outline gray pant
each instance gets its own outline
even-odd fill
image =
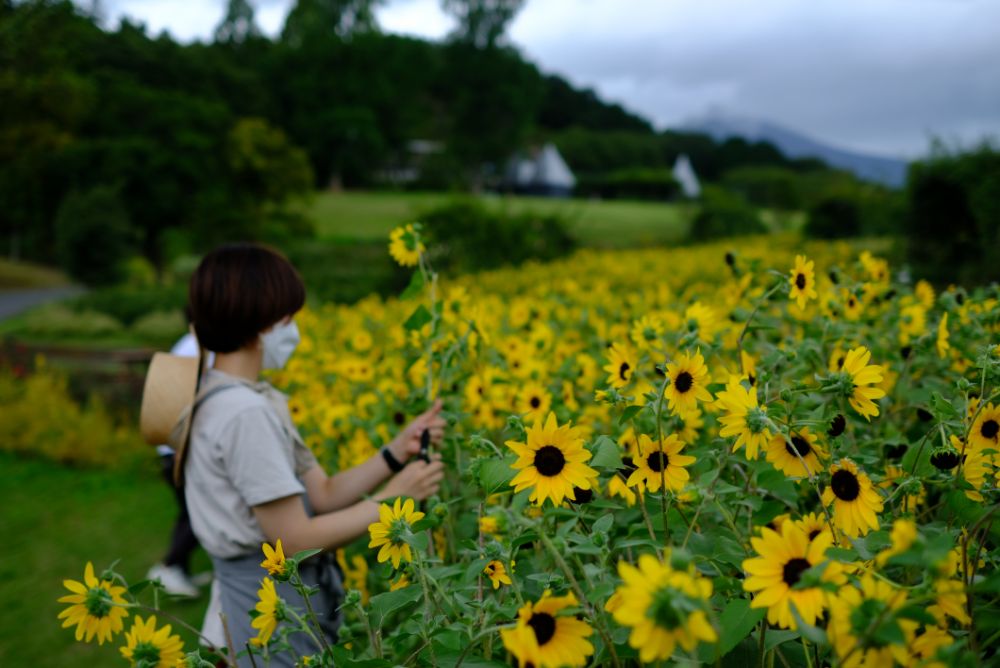
[[[266,571],[260,567],[261,555],[256,555],[226,560],[213,557],[212,561],[220,588],[222,606],[236,652],[244,651],[249,640],[257,635],[257,629],[252,627],[249,613],[259,600],[257,594]],[[306,586],[319,586],[319,592],[310,597],[310,602],[331,645],[336,643],[337,631],[342,622],[342,613],[337,609],[343,602],[344,592],[341,575],[332,554],[320,553],[300,564],[300,574]],[[301,632],[289,634],[288,639],[296,655],[317,655],[321,650],[309,636]],[[276,582],[276,591],[283,601],[304,616],[306,608],[303,599],[289,583]],[[295,656],[285,653],[271,659],[270,666],[277,668],[294,668]],[[244,655],[238,659],[239,668],[251,668],[250,659]],[[275,632],[276,636],[288,622],[281,622]],[[263,668],[259,659],[257,668]]]

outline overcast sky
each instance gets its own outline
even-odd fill
[[[987,135],[1000,138],[1000,0],[528,0],[509,31],[512,42],[545,71],[557,73],[643,115],[661,129],[716,113],[773,121],[836,146],[899,157],[915,157],[926,152],[932,136],[968,145]],[[155,34],[164,29],[182,41],[209,37],[222,15],[227,0],[103,0],[104,10],[113,26],[123,13],[140,20]],[[452,21],[440,11],[440,0],[388,0],[377,15],[383,30],[440,39],[453,29]],[[279,32],[292,0],[254,0],[258,23],[269,35]]]

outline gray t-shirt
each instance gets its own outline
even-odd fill
[[[220,391],[205,400],[195,413],[185,468],[185,494],[193,531],[208,553],[219,558],[227,559],[260,552],[261,545],[266,539],[252,511],[253,506],[306,492],[299,478],[318,463],[296,430],[287,408],[287,397],[265,382],[252,383],[213,369],[208,371],[202,383],[203,392],[219,385],[236,385]]]

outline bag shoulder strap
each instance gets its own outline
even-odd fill
[[[191,431],[195,412],[210,398],[225,390],[241,386],[241,383],[223,383],[215,386],[199,394],[193,403],[186,408],[180,417],[172,435],[177,435],[176,443],[180,446],[175,448],[176,452],[173,475],[175,487],[183,487],[183,473],[190,445]]]

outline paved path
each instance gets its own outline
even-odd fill
[[[0,290],[0,320],[11,317],[31,308],[45,303],[58,300],[77,295],[83,292],[81,288],[73,286],[66,287],[19,290]]]

